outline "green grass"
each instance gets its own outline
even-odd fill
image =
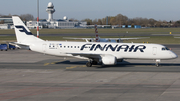
[[[152,36],[149,38],[145,39],[131,40],[125,40],[124,43],[132,43],[130,42],[137,43],[150,43],[165,44],[180,44],[180,39],[176,38],[175,38],[172,36]],[[57,37],[51,37],[47,36],[49,37],[41,37],[42,39],[47,40],[52,40],[59,41],[57,40],[61,41],[59,40],[63,41],[67,40],[68,41],[86,41],[84,40],[75,40],[63,39],[63,37],[55,36]],[[132,38],[130,35],[129,37],[125,37],[123,38],[127,38],[131,37]],[[104,38],[108,38],[106,37],[101,37]],[[88,36],[83,36],[86,37]],[[91,38],[90,36],[89,38]],[[111,38],[113,38],[112,36]]]
[[[134,43],[144,43],[142,42],[147,43],[147,42],[150,43],[165,44],[180,44],[180,39],[176,38],[175,38],[172,36],[151,36],[151,37],[146,39],[130,40],[126,40],[123,42],[127,43],[125,42],[129,43],[133,42]],[[41,36],[40,38],[44,40],[48,40],[51,41],[49,40],[58,41],[67,41],[65,40],[70,41],[86,41],[84,40],[75,40],[63,39],[63,37],[59,36]],[[1,36],[0,39],[1,43],[6,41],[9,42],[16,41],[16,37],[14,36]],[[126,38],[132,37],[130,36],[128,37],[123,37]],[[88,36],[80,36],[82,37],[86,37]],[[104,38],[108,38],[106,37],[101,37]],[[90,38],[92,37],[90,36],[88,37]],[[113,37],[112,35],[112,37],[110,36],[112,39]],[[76,37],[75,35],[74,37]]]
[[[180,44],[180,39],[176,38],[175,38],[172,36],[151,36],[150,38],[146,39],[131,40],[129,40],[123,41],[129,43],[129,42],[140,43],[144,42],[145,43],[151,43],[164,44]]]
[[[118,37],[118,33],[126,33],[128,30],[128,33],[131,33],[135,35],[138,34],[169,34],[169,32],[172,32],[172,35],[175,34],[180,34],[180,28],[155,28],[139,29],[135,29],[131,28],[133,29],[98,29],[98,31],[100,34],[101,38],[106,38],[110,37],[112,38],[116,36],[103,36],[103,33],[117,33],[117,37]],[[143,43],[143,42],[163,44],[180,44],[180,39],[175,39],[174,36],[152,36],[151,37],[147,39],[131,40],[123,41],[126,42]],[[43,34],[74,34],[74,35],[70,37],[77,37],[76,34],[77,33],[83,33],[85,35],[85,34],[94,33],[94,29],[41,29],[40,31],[40,35]],[[39,37],[45,40],[63,40],[63,41],[68,39],[63,39],[63,37],[61,36],[41,36]],[[16,40],[15,36],[0,36],[0,40],[1,42],[6,41],[16,41]],[[12,30],[0,30],[0,34],[14,34],[14,30],[10,29]],[[31,30],[34,35],[36,35],[36,29],[33,29]],[[78,37],[85,37],[94,38],[94,36],[83,36],[84,35]],[[126,38],[133,37],[133,36],[126,36],[122,38]],[[70,40],[73,41],[85,41],[83,40]]]
[[[16,41],[16,37],[14,36],[0,36],[0,43],[7,41],[7,42]]]
[[[172,34],[180,34],[180,28],[146,28],[142,29],[144,28],[140,29],[128,28],[124,28],[120,29],[98,29],[98,33],[126,33],[126,32],[130,33],[147,34],[169,34],[169,32],[172,32]],[[74,34],[81,33],[86,34],[90,33],[94,33],[95,32],[94,29],[40,29],[40,34],[68,34],[66,33],[71,34],[69,33],[73,34],[74,32]],[[3,30],[1,28],[0,33],[1,34],[14,34],[14,30],[13,29]],[[37,33],[36,29],[31,29],[31,31],[34,35],[35,34]]]

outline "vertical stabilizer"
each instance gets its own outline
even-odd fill
[[[21,44],[30,45],[30,44],[35,42],[38,41],[45,41],[41,39],[34,36],[30,31],[25,25],[22,21],[18,16],[12,16],[13,21],[14,25],[15,32],[17,40],[17,42]]]

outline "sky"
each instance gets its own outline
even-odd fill
[[[121,14],[126,16],[129,18],[134,18],[138,17],[147,18],[152,18],[156,20],[158,20],[175,21],[180,20],[180,8],[179,3],[180,5],[180,0],[39,0],[39,15],[40,19],[46,19],[48,18],[48,14],[46,11],[47,6],[49,2],[53,3],[55,9],[55,13],[53,14],[53,18],[56,19],[62,19],[65,15],[69,18],[73,18],[78,20],[82,20],[87,18],[92,19],[99,19],[104,18],[107,16],[116,16],[117,14]],[[37,15],[37,0],[1,0],[0,5],[0,14],[5,15],[9,15],[9,14],[13,15],[15,14],[19,15],[24,14],[32,14],[36,19]]]

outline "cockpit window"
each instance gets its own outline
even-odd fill
[[[170,50],[166,47],[163,47],[162,50]]]

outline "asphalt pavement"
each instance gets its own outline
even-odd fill
[[[179,58],[171,60],[162,60],[160,66],[156,68],[154,60],[127,60],[114,66],[107,66],[95,65],[92,67],[85,67],[86,60],[81,60],[69,57],[60,57],[52,56],[34,52],[27,50],[9,50],[7,51],[0,51],[0,100],[3,101],[179,101],[180,97],[180,60]],[[172,47],[172,49],[176,54],[180,56],[180,49],[179,45],[168,45],[168,47]]]

